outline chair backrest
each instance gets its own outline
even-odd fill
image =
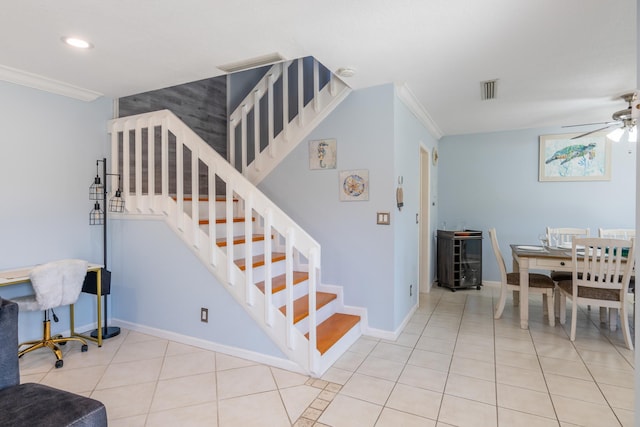
[[[635,239],[583,238],[575,238],[572,244],[573,279],[574,285],[588,287],[622,290],[621,301],[626,293],[634,266]],[[582,266],[578,265],[579,260],[583,260]]]
[[[30,272],[30,280],[33,286],[38,304],[41,310],[72,304],[76,302],[81,291],[83,282],[87,272],[88,265],[87,261],[74,259],[65,259],[51,262],[37,266]]]
[[[572,228],[568,227],[562,228],[558,228],[546,227],[546,232],[547,240],[551,246],[561,246],[563,245],[569,247],[573,239],[577,237],[590,237],[590,228]]]
[[[489,234],[494,254],[496,258],[500,272],[501,276],[501,284],[503,285],[507,283],[507,274],[506,265],[498,244],[495,228],[489,229]]]
[[[599,237],[603,238],[607,238],[626,239],[635,238],[636,234],[636,229],[625,229],[621,228],[615,229],[607,229],[599,228]]]

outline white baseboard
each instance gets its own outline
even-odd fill
[[[116,319],[112,319],[111,324],[130,330],[192,346],[240,358],[306,375],[299,365],[290,360],[267,355],[253,351],[225,345],[173,332],[150,327]]]
[[[405,317],[403,321],[395,331],[391,331],[383,330],[378,329],[369,327],[367,323],[363,330],[363,335],[381,339],[393,341],[397,340],[399,336],[402,332],[406,326],[417,309],[419,305],[415,304],[411,309]]]

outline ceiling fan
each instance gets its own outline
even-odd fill
[[[570,139],[576,139],[614,127],[617,128],[609,133],[607,137],[617,142],[621,139],[622,135],[626,132],[628,133],[628,142],[637,142],[637,133],[636,126],[638,114],[638,108],[640,108],[640,104],[634,106],[633,104],[638,98],[637,91],[621,95],[623,100],[628,103],[628,107],[622,110],[616,111],[612,116],[613,121],[605,122],[563,126],[564,127],[570,127],[594,125],[605,125],[599,128],[576,136]]]

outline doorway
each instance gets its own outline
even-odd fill
[[[420,206],[417,220],[419,224],[419,253],[418,266],[419,282],[418,297],[420,292],[430,292],[431,288],[430,277],[430,257],[431,240],[430,237],[430,155],[428,150],[420,143],[420,184],[419,188],[420,200]]]

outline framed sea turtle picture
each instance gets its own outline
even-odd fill
[[[582,134],[577,133],[571,134],[541,135],[539,143],[539,181],[607,181],[611,179],[611,147],[605,133],[599,132],[572,139]]]

